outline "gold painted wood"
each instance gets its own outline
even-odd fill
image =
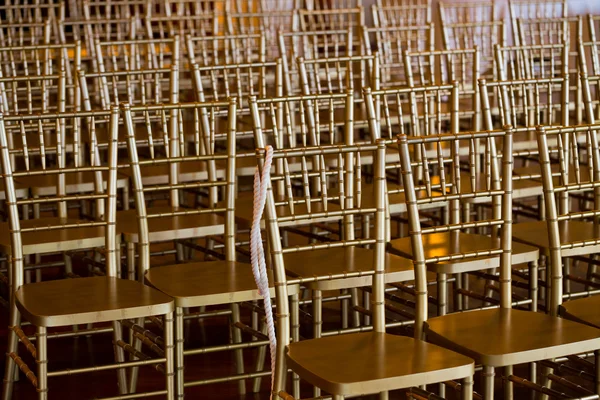
[[[454,231],[426,234],[422,236],[426,259],[448,256],[454,254],[464,254],[496,248],[500,248],[500,239],[482,235]],[[452,261],[445,261],[427,264],[427,270],[438,273],[459,273],[499,267],[499,256],[484,256]],[[512,255],[513,265],[536,261],[539,257],[539,252],[537,248],[519,243],[513,243]],[[389,244],[389,250],[404,257],[413,259],[410,237],[391,240]]]
[[[285,254],[284,259],[287,273],[293,277],[308,277],[322,275],[336,275],[348,272],[366,272],[373,271],[373,250],[359,247],[350,247],[348,248],[338,248],[319,250],[298,254],[293,253]],[[386,253],[384,272],[386,282],[406,282],[414,279],[414,273],[412,262],[408,259]],[[372,274],[363,277],[329,280],[305,284],[308,289],[324,290],[332,290],[365,286],[370,286],[372,282]]]
[[[145,278],[148,283],[157,289],[173,298],[177,307],[194,307],[236,303],[263,299],[258,293],[250,265],[245,263],[225,261],[212,261],[210,262],[197,262],[164,266],[152,268],[147,272]],[[275,296],[273,285],[272,273],[268,271],[271,295]],[[290,294],[297,294],[299,290],[298,285],[293,285],[288,288]]]
[[[583,298],[568,301],[562,304],[559,308],[559,313],[562,317],[581,323],[593,326],[593,327],[600,328],[600,296],[591,296]]]
[[[23,285],[15,294],[18,308],[26,319],[37,326],[53,327],[102,322],[124,319],[130,319],[153,315],[162,315],[173,311],[173,302],[170,297],[138,282],[108,277],[93,277],[87,278],[57,280]]]
[[[549,255],[550,243],[549,245],[548,227],[546,221],[532,221],[515,224],[513,228],[513,238],[517,241],[538,247],[543,254]],[[596,225],[583,221],[572,220],[568,221],[560,221],[558,224],[560,239],[560,243],[565,244],[572,242],[591,241],[600,240],[600,228]],[[588,246],[562,250],[562,256],[567,257],[585,254],[585,255],[600,252],[600,244],[597,244]]]
[[[473,373],[473,361],[469,358],[431,344],[411,338],[383,333],[360,333],[328,337],[291,343],[288,348],[287,359],[291,367],[312,384],[317,386],[330,393],[346,395],[372,393],[463,378]]]
[[[430,319],[425,323],[428,340],[471,357],[477,362],[488,366],[499,367],[525,363],[584,352],[597,350],[600,346],[600,330],[564,319],[550,316],[542,313],[500,308],[496,309],[452,314]]]

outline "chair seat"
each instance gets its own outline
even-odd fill
[[[170,265],[152,268],[146,273],[146,281],[152,286],[173,298],[177,307],[193,307],[226,304],[263,299],[258,292],[252,272],[251,265],[237,262],[217,261],[209,261]],[[273,278],[271,270],[267,270],[271,296],[275,298],[275,290],[273,284]],[[288,294],[293,295],[299,292],[299,285],[289,285]]]
[[[28,284],[23,285],[16,293],[16,300],[17,306],[26,319],[37,326],[51,327],[103,322],[117,320],[139,318],[148,316],[165,314],[173,310],[173,302],[170,297],[154,289],[135,281],[106,277],[91,277],[89,278],[67,279]]]
[[[336,275],[355,272],[374,272],[373,259],[373,250],[359,247],[344,247],[310,251],[299,254],[291,253],[284,254],[284,262],[288,275],[295,277],[306,277]],[[411,260],[390,254],[386,254],[385,281],[389,283],[409,281],[414,279],[414,268]],[[372,274],[359,277],[326,280],[317,282],[308,282],[303,285],[310,289],[325,290],[332,290],[368,286],[372,285]]]
[[[549,243],[547,221],[533,221],[514,224],[512,234],[513,240],[513,246],[518,241],[539,248],[544,255],[549,255]],[[600,227],[588,222],[572,220],[574,221],[559,221],[559,235],[562,244],[600,239]],[[575,248],[562,250],[562,255],[566,257],[584,254],[600,253],[600,245],[591,245],[589,246],[580,246]]]
[[[565,318],[592,326],[600,328],[600,296],[593,296],[567,301],[560,306],[560,314]]]
[[[575,322],[541,313],[510,309],[491,309],[487,310],[451,314],[430,319],[426,323],[426,328],[428,340],[471,357],[478,363],[495,367],[500,367],[525,363],[573,354],[596,350],[600,347],[600,330]]]
[[[23,232],[21,235],[23,255],[59,252],[80,249],[87,249],[105,246],[105,238],[104,227],[84,227],[80,228],[70,228]],[[20,220],[20,225],[22,229],[36,227],[41,228],[50,226],[54,226],[60,223],[65,224],[73,224],[78,222],[85,223],[90,221],[82,221],[74,218],[61,221],[57,218],[44,218],[25,220]],[[4,253],[10,253],[11,245],[10,229],[8,222],[0,222],[0,247]]]
[[[20,186],[26,187],[30,188],[32,196],[52,196],[57,194],[57,179],[58,175],[54,174],[49,175],[19,176],[16,180]],[[89,171],[73,173],[65,174],[65,189],[67,194],[88,193],[95,191],[95,177],[93,172]],[[117,189],[127,188],[129,184],[129,178],[120,173],[117,176]],[[106,189],[107,180],[104,178],[103,183]]]
[[[453,231],[451,232],[442,232],[422,235],[426,259],[430,258],[500,248],[500,239],[482,235]],[[427,264],[428,270],[438,273],[459,273],[499,267],[499,256],[492,257],[477,257]],[[534,247],[520,243],[513,242],[512,257],[513,265],[536,261],[539,257],[539,250]],[[405,237],[390,241],[389,247],[390,251],[401,256],[412,259],[411,237]]]
[[[215,235],[220,235],[224,233],[224,217],[212,213],[207,214],[203,214],[176,216],[169,216],[153,218],[148,218],[149,242],[157,242]],[[126,210],[117,212],[117,232],[122,232],[125,242],[136,243],[139,241],[138,232],[138,223],[136,210]],[[172,207],[151,207],[147,209],[148,215],[163,213],[167,214],[173,212]]]
[[[474,371],[473,360],[443,348],[412,338],[382,333],[369,332],[334,336],[296,342],[289,344],[287,357],[288,363],[300,377],[330,393],[340,395],[364,394],[410,387],[463,378],[472,375]]]

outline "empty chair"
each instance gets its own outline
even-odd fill
[[[402,26],[418,26],[427,25],[432,22],[432,4],[431,0],[379,0],[372,7],[373,22],[375,27]]]
[[[244,35],[261,34],[265,36],[266,40],[266,52],[267,60],[272,61],[280,56],[279,49],[279,35],[280,31],[287,32],[294,32],[299,30],[298,19],[298,15],[295,7],[282,9],[278,7],[282,2],[277,2],[271,6],[267,5],[262,5],[258,11],[243,11],[231,10],[226,13],[226,23],[227,33],[233,35]]]
[[[574,46],[576,38],[582,37],[582,31],[583,25],[581,16],[576,17],[542,18],[532,19],[517,19],[517,28],[519,36],[515,39],[515,43],[522,45],[541,44],[553,44],[566,42]]]
[[[28,152],[26,145],[19,152],[21,162],[13,164],[10,156],[5,125],[12,117],[0,118],[0,142],[7,207],[10,216],[1,239],[3,250],[11,255],[10,277],[11,281],[10,331],[3,391],[3,398],[11,398],[16,366],[22,369],[37,391],[39,399],[48,399],[48,377],[78,374],[97,369],[117,370],[118,392],[122,395],[129,393],[125,368],[141,364],[137,361],[125,362],[125,353],[132,349],[122,338],[122,325],[128,324],[130,318],[144,318],[152,316],[164,316],[164,342],[155,344],[162,347],[161,355],[156,362],[162,364],[158,369],[165,374],[166,388],[146,395],[160,395],[172,399],[174,394],[173,369],[173,302],[171,298],[138,282],[118,279],[119,241],[115,227],[116,199],[118,108],[98,115],[91,113],[77,114],[69,113],[15,117],[21,123],[38,125],[69,141],[62,126],[71,119],[78,118],[90,124],[106,125],[111,134],[107,143],[110,155],[105,163],[96,158],[88,167],[78,167],[68,164],[59,145],[57,149],[56,163],[52,164],[44,150]],[[47,340],[49,329],[79,324],[110,322],[112,326],[116,364],[63,370],[49,371]],[[23,283],[24,257],[30,254],[53,253],[65,251],[81,251],[104,247],[105,276],[30,283]],[[19,179],[41,175],[55,178],[56,192],[33,199],[17,199],[15,192]],[[94,193],[86,195],[68,195],[64,185],[83,172],[90,172],[96,177]],[[43,204],[56,206],[57,216],[26,221],[20,219],[18,207],[27,204]],[[74,202],[89,201],[95,205],[96,219],[84,220],[69,216],[68,205]],[[37,372],[32,372],[17,352],[19,339],[36,360]],[[31,343],[21,329],[21,317],[36,327],[36,345]],[[107,185],[102,184],[102,175],[106,175]],[[140,353],[136,357],[150,358]],[[37,130],[32,130],[32,135],[39,134]]]
[[[190,35],[186,36],[187,63],[190,68],[194,63],[202,66],[251,63],[258,62],[263,62],[267,60],[267,50],[266,39],[263,34],[233,34],[214,37],[194,37]]]
[[[497,13],[493,2],[489,1],[472,2],[458,3],[442,1],[438,3],[440,16],[443,26],[450,24],[454,24],[478,22],[488,22],[497,20]]]
[[[484,399],[494,399],[494,376],[496,368],[503,368],[505,375],[512,375],[512,365],[533,362],[583,351],[595,351],[600,345],[600,330],[556,317],[557,309],[548,314],[512,309],[511,266],[519,262],[520,252],[511,238],[512,212],[511,190],[512,182],[512,132],[509,127],[507,131],[490,131],[460,135],[440,135],[438,141],[448,141],[449,152],[442,146],[431,146],[431,156],[426,150],[429,142],[436,143],[431,137],[413,138],[402,136],[399,143],[403,183],[405,188],[409,215],[410,249],[415,265],[423,271],[433,265],[461,264],[465,268],[478,262],[482,268],[487,261],[500,268],[499,276],[500,308],[484,309],[463,313],[454,313],[426,320],[424,332],[430,341],[474,358],[475,362],[483,365]],[[422,227],[421,222],[425,218],[418,204],[448,198],[456,202],[478,196],[492,197],[494,206],[492,216],[465,223],[451,218],[451,223],[440,230],[438,226]],[[472,147],[473,140],[483,140],[492,153],[499,138],[502,150],[502,161],[492,154],[491,173],[497,177],[501,174],[503,180],[493,179],[486,185],[470,188],[462,182],[457,154],[460,147]],[[490,236],[484,235],[467,239],[463,231],[468,225],[486,227]],[[416,303],[427,303],[427,287],[422,284]],[[417,147],[424,147],[420,159],[412,155],[411,150]],[[447,164],[447,168],[440,167],[435,176],[429,172],[433,165]],[[439,195],[422,197],[418,194],[421,190],[433,193],[435,187]],[[504,384],[505,396],[511,397],[512,384],[508,382]],[[553,286],[561,280],[561,274],[552,273]],[[415,325],[426,318],[427,314],[419,314]],[[431,240],[438,235],[447,237],[441,240]],[[395,240],[390,245],[397,249]],[[424,176],[422,183],[418,176]],[[535,375],[528,378],[535,381]]]
[[[192,154],[185,155],[175,152],[144,160],[139,157],[137,147],[140,135],[132,121],[136,114],[146,112],[146,108],[123,106],[127,131],[127,138],[133,181],[139,229],[139,264],[150,266],[150,245],[157,240],[157,234],[163,234],[163,240],[167,239],[166,229],[161,233],[156,229],[157,223],[175,219],[181,222],[185,218],[194,220],[185,230],[183,226],[170,237],[182,239],[192,236],[224,234],[225,244],[222,254],[212,251],[213,255],[217,254],[217,261],[191,262],[175,265],[165,265],[149,269],[144,278],[146,282],[175,299],[175,335],[176,339],[175,360],[177,398],[184,398],[184,384],[195,384],[189,377],[184,381],[185,366],[184,355],[194,355],[194,349],[184,350],[184,308],[226,305],[231,304],[231,335],[237,348],[235,361],[240,387],[245,393],[245,381],[252,375],[241,376],[244,372],[241,342],[242,325],[238,303],[259,298],[253,279],[250,265],[236,261],[235,238],[236,225],[234,204],[236,193],[235,157],[236,153],[235,133],[236,103],[234,98],[228,102],[193,103],[161,107],[160,112],[177,115],[173,118],[187,118],[191,116],[200,124],[199,115],[205,113],[214,116],[215,112],[226,111],[227,123],[210,132],[196,132],[197,140],[208,143],[213,135],[219,137],[219,142],[212,151],[202,154],[197,145]],[[186,196],[171,197],[171,212],[164,208],[146,206],[151,198],[162,192],[169,193],[175,189],[185,191],[204,189],[210,192],[225,189],[224,201],[219,204],[212,203],[205,207],[192,208],[185,201]],[[159,165],[171,166],[181,173],[168,182],[149,184],[142,181],[143,171]],[[216,163],[225,165],[224,175],[213,173]],[[193,173],[194,169],[204,162],[209,167],[202,173]],[[212,220],[213,226],[203,226],[198,223]],[[226,148],[221,147],[224,140]]]
[[[364,16],[362,7],[356,7],[354,8],[333,8],[309,10],[303,9],[298,10],[298,19],[299,26],[302,31],[320,31],[344,29],[349,29],[351,28],[356,30],[360,27],[364,25]]]
[[[408,84],[406,74],[406,70],[404,64],[404,54],[406,51],[411,52],[430,51],[434,50],[434,33],[433,24],[428,25],[416,26],[397,26],[377,28],[362,28],[362,44],[364,48],[364,54],[370,55],[374,53],[376,48],[379,55],[379,59],[380,79],[382,87],[396,87]],[[375,41],[370,38],[374,35]]]
[[[356,55],[360,54],[360,45],[355,43],[354,36],[354,31],[350,28],[345,29],[298,32],[279,32],[279,52],[283,68],[284,88],[284,94],[289,95],[301,94],[301,89],[297,60],[300,56],[306,59],[314,59]]]
[[[274,394],[284,390],[288,367],[308,382],[333,395],[333,399],[342,399],[346,396],[385,392],[397,389],[455,379],[463,379],[463,399],[472,399],[472,381],[473,365],[471,360],[415,339],[386,333],[385,303],[384,292],[390,273],[385,273],[390,255],[385,253],[386,230],[385,225],[384,173],[385,143],[381,141],[378,146],[379,160],[376,171],[376,208],[364,208],[355,203],[340,203],[336,207],[327,191],[327,182],[337,178],[344,159],[349,162],[361,152],[372,151],[373,145],[363,150],[360,146],[324,146],[274,151],[272,157],[273,163],[288,163],[293,156],[308,159],[329,156],[340,161],[329,170],[313,175],[306,170],[298,174],[272,172],[267,182],[265,223],[268,234],[270,254],[273,260],[273,276],[277,299],[277,337]],[[290,342],[291,326],[298,323],[294,296],[288,303],[288,286],[293,283],[311,284],[338,278],[348,279],[354,277],[368,277],[363,284],[372,285],[373,299],[370,313],[373,317],[373,332],[354,333]],[[282,245],[280,229],[286,223],[309,223],[321,220],[325,215],[344,219],[377,211],[376,237],[372,239],[355,239],[351,236],[339,240],[287,247]],[[297,196],[289,192],[279,199],[274,192],[281,179],[306,180],[302,175],[311,180],[319,176],[323,179],[321,189],[310,194],[306,184]],[[314,272],[295,279],[286,277],[286,270],[294,260],[311,258],[318,254],[320,269],[310,263],[302,263],[308,268],[314,268]],[[359,270],[328,275],[328,267],[339,262],[349,265],[345,260],[358,261],[360,252],[367,252]],[[261,168],[271,157],[270,150],[259,149]],[[426,312],[426,305],[420,302],[418,313]],[[368,244],[376,246],[372,251],[361,247]],[[391,320],[389,327],[402,325]]]
[[[550,18],[559,18],[568,16],[567,0],[509,0],[509,11],[511,22],[513,36],[514,40],[518,40],[519,35],[517,19],[521,19],[525,20],[529,19]]]
[[[406,51],[404,64],[408,85],[412,87],[442,85],[452,84],[454,82],[458,82],[458,100],[461,111],[460,118],[474,130],[480,130],[481,124],[481,108],[478,87],[478,81],[480,77],[480,68],[481,56],[478,48],[470,49],[447,50],[415,52]]]

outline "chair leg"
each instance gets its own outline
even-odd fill
[[[263,371],[265,364],[266,358],[266,354],[267,346],[262,346],[258,348],[258,353],[256,358],[255,371],[258,372]],[[262,380],[261,376],[256,378],[254,378],[252,386],[252,393],[259,393]],[[263,323],[261,328],[259,331],[263,334],[267,335],[267,324]]]
[[[529,366],[530,372],[530,381],[533,383],[537,383],[537,365],[535,362],[531,362]],[[531,400],[535,399],[535,396],[536,392],[534,391],[532,391]]]
[[[448,299],[447,290],[447,275],[444,273],[438,273],[437,276],[437,283],[438,305],[438,316],[444,316],[447,312],[447,297]]]
[[[540,385],[543,386],[550,388],[552,382],[548,377],[549,374],[553,373],[553,369],[548,367],[542,367],[541,376],[541,380]],[[542,394],[538,397],[542,400],[546,400],[550,397],[546,394]]]
[[[352,288],[350,289],[351,299],[351,304],[352,326],[357,328],[360,324],[360,316],[355,307],[359,306],[359,298],[358,289],[356,288]]]
[[[341,300],[341,313],[342,329],[347,329],[348,327],[349,300],[348,299],[345,299]],[[340,291],[341,296],[342,295],[348,294],[350,293],[348,289],[344,289]]]
[[[166,381],[165,384],[167,392],[167,400],[173,400],[175,397],[175,386],[174,377],[175,373],[174,366],[174,330],[173,311],[164,316],[164,329],[165,351],[166,364],[165,369],[165,377]],[[181,393],[183,399],[183,390]]]
[[[175,332],[175,368],[176,390],[176,395],[178,399],[184,399],[184,370],[185,372],[184,363],[184,319],[183,308],[179,307],[176,307],[175,312],[175,322],[174,326]]]
[[[239,304],[231,304],[232,316],[231,315],[232,321],[232,338],[234,343],[242,343],[242,338],[241,331],[233,325],[236,322],[240,321],[241,319],[239,308]],[[243,350],[241,349],[234,350],[236,369],[236,374],[244,374],[244,367]],[[239,393],[242,395],[246,393],[246,380],[239,380],[238,385]]]
[[[291,334],[293,342],[298,342],[300,339],[300,326],[299,303],[299,296],[300,295],[296,294],[291,296],[290,300]],[[292,375],[293,392],[293,396],[298,399],[300,396],[300,378],[298,374],[294,373]]]
[[[504,383],[504,400],[513,400],[513,384],[510,380],[505,380]],[[505,377],[507,377],[513,374],[513,366],[506,366],[504,369],[504,373]]]
[[[128,272],[127,270],[129,280],[135,280],[136,271],[135,252],[135,243],[126,242],[127,258],[127,266]]]
[[[482,374],[483,380],[483,386],[484,390],[483,397],[484,400],[493,400],[494,396],[494,382],[495,376],[494,367],[488,366],[484,366]]]
[[[389,392],[387,391],[383,392],[380,392],[378,396],[378,400],[388,400],[389,398]]]
[[[121,325],[119,321],[115,321],[112,323],[113,327],[113,336],[115,356],[115,361],[118,363],[122,363],[125,361],[125,357],[124,352],[122,347],[115,344],[120,340],[122,340],[122,329]],[[126,370],[123,368],[119,368],[117,371],[118,386],[119,394],[127,394],[128,389],[127,384]]]
[[[529,295],[532,301],[530,308],[531,311],[538,311],[538,264],[537,260],[531,262],[528,264],[529,272]]]
[[[139,367],[133,366],[130,371],[129,382],[129,393],[136,393],[137,384],[139,373]],[[132,335],[130,335],[130,339],[131,344],[136,351],[141,351],[142,345],[141,340],[137,339]],[[145,324],[145,318],[140,318],[135,321],[135,323],[143,328]],[[132,355],[132,360],[136,359]]]
[[[320,338],[322,333],[322,290],[313,290],[313,334],[314,338]],[[314,397],[319,397],[321,392],[319,388],[315,386],[313,389],[313,393]]]
[[[17,373],[15,361],[10,356],[11,353],[17,353],[18,349],[18,338],[16,334],[12,329],[8,329],[8,339],[6,357],[5,372],[2,396],[2,400],[10,400],[12,397],[13,387],[15,379],[15,374]],[[9,326],[19,326],[20,322],[20,315],[14,304],[11,304]]]
[[[600,351],[596,350],[594,353],[595,357],[595,392],[596,394],[600,394]]]
[[[365,309],[370,310],[371,308],[371,300],[370,293],[367,291],[363,291],[363,306]],[[366,327],[367,326],[371,324],[371,317],[367,314],[366,313],[363,317],[363,323]],[[358,311],[357,314],[359,314]]]
[[[37,352],[36,357],[38,381],[37,391],[38,395],[38,400],[47,400],[48,396],[47,375],[47,362],[48,364],[47,355],[47,331],[46,327],[37,327],[37,331],[36,335],[38,343],[37,344]]]
[[[458,273],[454,275],[455,280],[454,285],[454,301],[453,310],[458,311],[462,311],[463,309],[463,298],[466,297],[459,293],[459,289],[463,289],[463,273]]]
[[[470,377],[463,378],[461,388],[461,399],[464,400],[472,400],[473,398],[473,376],[468,376]]]

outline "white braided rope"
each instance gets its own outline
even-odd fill
[[[270,179],[270,172],[273,156],[273,150],[271,146],[266,146],[266,155],[263,170],[261,175],[257,166],[254,177],[253,212],[253,217],[250,242],[251,260],[252,270],[259,293],[263,297],[264,303],[264,310],[266,315],[267,331],[270,344],[271,366],[272,375],[271,380],[271,399],[274,382],[276,351],[276,343],[275,328],[273,316],[265,258],[264,250],[262,241],[260,225],[265,205],[267,192],[267,186]]]

